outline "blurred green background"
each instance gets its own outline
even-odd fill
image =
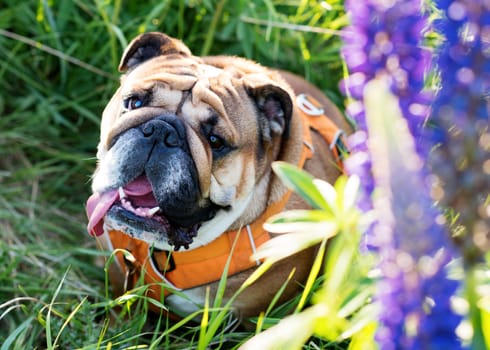
[[[161,31],[183,40],[196,55],[227,54],[249,57],[263,64],[296,72],[316,84],[340,106],[343,102],[337,89],[343,68],[339,53],[340,41],[337,31],[346,24],[342,1],[204,0],[167,1],[37,0],[0,0],[0,340],[1,348],[48,348],[57,342],[62,348],[90,347],[101,341],[100,327],[107,321],[97,310],[96,303],[105,299],[104,270],[94,262],[101,253],[95,247],[95,241],[85,232],[84,202],[90,194],[90,175],[94,169],[100,114],[118,84],[117,64],[126,44],[136,35],[145,31]],[[75,308],[76,312],[65,329],[63,325]],[[132,335],[139,340],[137,331]],[[57,304],[56,311],[50,306]]]

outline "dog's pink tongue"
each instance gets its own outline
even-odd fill
[[[103,234],[103,219],[107,212],[116,201],[120,199],[118,190],[111,190],[101,194],[97,192],[91,195],[87,201],[86,206],[86,211],[89,221],[87,227],[87,229],[90,235],[98,236]],[[125,186],[123,191],[130,196],[141,197],[147,195],[152,192],[151,186],[145,176],[141,176]]]
[[[102,194],[98,193],[92,194],[87,201],[86,206],[86,210],[89,221],[87,227],[87,229],[90,235],[99,236],[103,233],[103,219],[105,215],[112,205],[119,197],[118,190],[112,190]]]

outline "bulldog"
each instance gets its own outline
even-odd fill
[[[117,250],[115,263],[111,265],[110,276],[115,293],[120,294],[140,283],[148,285],[148,295],[160,301],[174,314],[183,316],[203,307],[207,289],[214,296],[222,273],[228,275],[224,300],[230,299],[260,262],[250,258],[259,245],[273,237],[261,227],[268,217],[283,210],[308,207],[297,195],[291,193],[272,172],[271,164],[276,161],[284,161],[301,167],[314,176],[332,182],[341,174],[338,156],[342,130],[349,131],[349,125],[334,105],[320,90],[296,75],[267,68],[244,58],[223,56],[197,57],[180,41],[160,33],[145,33],[135,38],[126,49],[120,61],[120,85],[103,112],[97,155],[98,164],[92,180],[93,193],[87,202],[88,232],[97,237],[104,249]],[[263,312],[294,269],[294,274],[279,300],[285,300],[295,294],[309,272],[314,256],[311,251],[304,251],[279,262],[233,301],[233,311],[242,319]],[[318,120],[326,124],[316,128],[309,120]]]

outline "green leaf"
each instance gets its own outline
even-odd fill
[[[323,212],[319,211],[297,210],[292,210],[278,214],[270,218],[264,225],[264,229],[272,233],[301,233],[304,235],[304,239],[307,240],[311,237],[322,237],[331,236],[330,232],[336,228],[337,226],[336,222],[330,217]]]
[[[273,262],[272,260],[265,260],[243,283],[242,288],[244,289],[250,286],[251,285],[259,278],[272,266]]]
[[[319,179],[314,179],[313,182],[316,187],[319,191],[327,203],[331,212],[337,217],[339,213],[338,211],[338,207],[337,203],[338,197],[337,191],[334,186],[327,182],[323,180]]]
[[[291,164],[284,162],[274,162],[272,165],[273,170],[286,186],[297,193],[315,209],[322,209],[328,212],[331,212],[330,208],[322,194],[315,185],[312,176],[306,172]]]
[[[490,349],[490,295],[488,295],[480,300],[479,304],[481,312],[481,319],[482,325],[483,335],[487,349]]]
[[[295,312],[299,312],[303,308],[306,301],[307,297],[311,292],[315,281],[318,275],[323,264],[326,248],[327,239],[324,239],[321,243],[320,247],[319,247],[317,255],[312,266],[300,300],[297,305]]]
[[[312,334],[316,320],[324,313],[323,307],[317,305],[307,309],[300,313],[289,316],[281,320],[278,324],[259,334],[253,337],[240,347],[241,350],[258,350],[286,349],[290,350],[301,349],[303,345]]]
[[[285,223],[296,222],[320,222],[332,220],[332,216],[326,214],[325,211],[319,210],[307,210],[299,209],[297,210],[291,210],[277,214],[271,217],[267,220],[267,224],[270,225]]]
[[[375,322],[371,322],[362,328],[362,330],[354,334],[349,345],[348,350],[376,350],[379,348],[374,341],[374,337],[377,326]]]
[[[323,223],[322,229],[317,230],[314,232],[302,232],[302,231],[280,235],[266,242],[259,247],[257,253],[253,255],[255,259],[261,259],[265,258],[273,261],[277,261],[317,244],[321,241],[329,238],[333,236],[337,233],[337,225],[334,223]]]
[[[360,178],[355,175],[351,175],[347,180],[343,192],[343,211],[346,212],[350,210],[355,207],[356,202],[358,195],[360,187]]]
[[[206,349],[208,345],[206,334],[207,328],[209,324],[209,292],[210,292],[209,288],[206,288],[206,293],[205,302],[203,310],[203,314],[201,320],[201,324],[198,343],[198,349]]]

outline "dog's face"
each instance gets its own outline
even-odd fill
[[[201,58],[192,56],[188,48],[179,41],[158,33],[147,33],[133,40],[122,57],[120,70],[127,72],[122,76],[120,87],[107,106],[103,114],[97,157],[98,167],[93,178],[93,196],[88,200],[89,232],[98,235],[103,232],[103,228],[119,230],[150,243],[161,249],[193,248],[206,244],[255,210],[261,210],[266,204],[271,162],[277,158],[287,133],[292,111],[291,94],[279,78],[257,65],[238,58]]]

